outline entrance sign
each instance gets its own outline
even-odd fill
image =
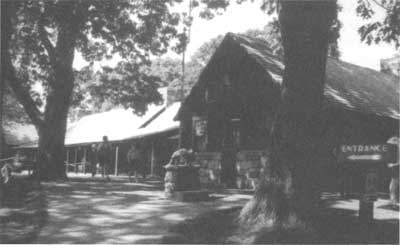
[[[393,155],[392,151],[392,147],[386,144],[350,144],[348,145],[339,145],[337,154],[338,162],[354,162],[377,163],[388,162]]]
[[[363,173],[364,171],[364,191],[360,197],[359,216],[360,221],[365,224],[370,224],[373,220],[373,204],[377,199],[378,176],[377,171],[378,164],[382,164],[397,160],[398,147],[388,144],[370,144],[343,144],[336,148],[335,151],[338,163],[361,163],[362,165],[358,165]]]

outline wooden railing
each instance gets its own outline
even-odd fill
[[[1,163],[13,160],[16,158],[13,157],[8,158],[0,159],[0,163]]]
[[[83,173],[87,174],[86,173],[86,166],[92,164],[88,161],[86,161],[76,162],[76,163],[64,161],[65,166],[66,168],[66,172],[69,172],[69,167],[73,167],[75,169],[72,171],[77,172],[79,171],[79,166],[83,166]]]

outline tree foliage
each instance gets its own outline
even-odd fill
[[[368,44],[374,43],[385,42],[393,44],[396,48],[400,48],[400,1],[396,0],[358,0],[356,9],[357,15],[368,21],[368,23],[364,24],[358,30],[362,41],[364,41]],[[375,15],[379,10],[383,10],[385,16],[380,20],[376,20]]]
[[[4,111],[3,112],[3,125],[7,125],[13,122],[20,123],[29,123],[29,119],[26,113],[21,105],[15,97],[12,92],[8,87],[5,87],[4,91],[3,104]]]
[[[65,8],[72,8],[71,11],[82,17],[74,32],[76,39],[75,50],[81,53],[87,61],[97,61],[111,57],[116,54],[122,57],[126,64],[120,64],[114,72],[118,72],[125,68],[129,69],[131,76],[129,82],[134,78],[138,85],[145,83],[153,83],[153,80],[143,75],[143,69],[138,68],[150,65],[149,59],[150,55],[159,55],[165,53],[172,38],[178,34],[176,27],[181,19],[178,14],[170,13],[166,2],[156,1],[121,1],[31,1],[19,2],[17,13],[15,20],[16,30],[12,37],[11,48],[13,52],[14,64],[19,66],[17,73],[24,81],[24,85],[28,86],[35,82],[40,81],[45,89],[45,94],[48,94],[54,79],[55,47],[57,47],[57,36],[66,27],[65,22],[75,23],[73,14],[67,15]],[[147,108],[141,103],[135,103],[135,90],[130,90],[132,97],[127,99],[125,94],[121,94],[121,98],[114,98],[115,101],[128,104],[133,107],[138,104],[137,110],[142,112]],[[110,84],[117,81],[115,79],[109,80],[103,77],[102,82],[108,83],[104,90],[117,88],[119,84]],[[150,102],[158,98],[148,97]],[[111,72],[107,68],[104,73]]]

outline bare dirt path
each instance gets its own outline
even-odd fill
[[[193,203],[183,203],[164,199],[160,182],[130,183],[125,179],[115,179],[109,183],[98,179],[82,178],[72,180],[68,182],[54,182],[44,184],[48,203],[48,217],[47,222],[37,237],[36,243],[160,243],[162,238],[167,232],[169,226],[188,218],[192,218],[204,212],[216,209],[223,209],[235,206],[242,206],[252,196],[243,194],[215,195],[213,201]]]

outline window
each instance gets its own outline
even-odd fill
[[[217,86],[216,88],[215,84],[209,84],[206,89],[205,92],[205,99],[206,103],[211,103],[215,102],[215,101],[217,97]]]
[[[207,136],[207,122],[204,118],[196,116],[194,116],[193,119],[193,123],[192,127],[193,133],[193,142],[194,150],[197,152],[202,152],[206,150]]]

